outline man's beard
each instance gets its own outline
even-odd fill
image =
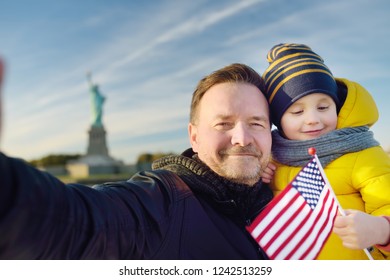
[[[219,154],[221,162],[221,166],[217,167],[218,171],[217,173],[222,176],[232,181],[237,183],[244,184],[252,186],[258,182],[261,178],[263,172],[268,163],[268,158],[264,158],[264,154],[259,151],[253,146],[249,145],[250,146],[240,147],[236,146],[231,148],[221,150],[218,154]],[[244,156],[240,156],[235,160],[230,159],[231,156],[238,155],[246,155]]]

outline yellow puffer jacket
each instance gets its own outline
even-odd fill
[[[362,151],[346,154],[333,161],[324,168],[325,172],[341,206],[344,209],[355,209],[363,211],[370,214],[379,216],[383,215],[390,216],[390,156],[379,146],[375,146]],[[363,87],[358,84],[345,79],[336,79],[340,82],[344,83],[348,89],[347,97],[339,113],[338,120],[338,128],[353,127],[365,125],[373,125],[378,119],[378,111],[375,103],[372,97]],[[332,233],[317,259],[329,259],[333,260],[340,259],[367,259],[366,253],[362,250],[354,250],[348,249],[343,246],[340,238],[336,235]],[[271,185],[275,194],[278,194],[296,175],[300,171],[301,167],[290,167],[276,162],[277,167],[273,181]],[[371,253],[374,259],[390,259],[390,252],[381,252],[375,247]]]

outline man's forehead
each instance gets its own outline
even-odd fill
[[[268,104],[265,98],[258,88],[250,84],[242,83],[222,83],[224,84],[219,84],[212,87],[207,91],[205,93],[199,104],[199,110],[201,114],[205,113],[209,115],[213,115],[222,118],[230,118],[237,114],[242,115],[246,115],[246,118],[250,117],[260,119],[268,117]]]
[[[233,103],[242,102],[257,102],[264,103],[262,102],[268,103],[267,102],[264,96],[258,88],[251,84],[245,83],[221,83],[213,86],[206,91],[201,99],[200,103],[205,103],[214,100],[218,102],[235,102]],[[206,100],[206,102],[202,102]]]

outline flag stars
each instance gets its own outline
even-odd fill
[[[316,165],[317,164],[313,161],[303,168],[303,169],[292,183],[292,186],[296,188],[301,194],[307,202],[309,206],[313,209],[315,208],[320,198],[320,195],[325,185],[325,182],[322,177],[320,171]]]

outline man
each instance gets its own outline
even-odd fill
[[[125,182],[108,183],[92,188],[75,184],[66,185],[46,173],[41,172],[16,159],[0,154],[0,259],[259,259],[266,258],[259,247],[246,230],[246,226],[272,198],[272,191],[260,181],[261,175],[269,160],[271,145],[270,122],[267,102],[262,93],[263,81],[253,69],[241,64],[233,64],[211,74],[200,81],[193,95],[189,128],[189,136],[192,147],[179,156],[168,156],[153,163],[153,172],[140,172]]]

